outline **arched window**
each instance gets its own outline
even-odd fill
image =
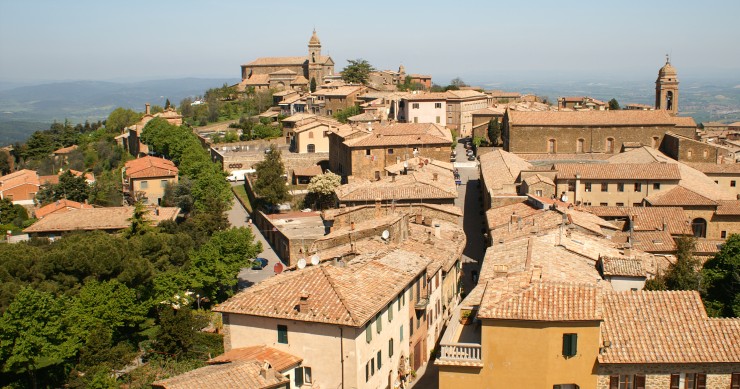
[[[614,139],[612,138],[607,138],[606,141],[606,152],[609,153],[614,153]]]
[[[554,139],[549,139],[548,142],[548,153],[550,153],[552,154],[556,153],[556,140]]]
[[[671,91],[667,91],[666,96],[666,110],[670,110],[669,111],[673,109],[673,92]]]
[[[706,236],[706,231],[707,223],[705,219],[701,218],[697,218],[692,220],[692,229],[694,237],[703,238],[707,237]]]
[[[315,153],[315,145],[313,144],[308,144],[307,147],[307,152],[310,153]]]
[[[658,146],[659,137],[655,136],[653,137],[652,138],[652,148],[657,148]]]
[[[705,158],[705,160],[708,156],[708,152],[705,148],[705,150],[703,150],[703,158]]]
[[[577,142],[577,148],[576,152],[579,153],[583,153],[584,151],[584,139],[578,139]]]
[[[693,154],[693,150],[688,150],[687,153],[687,159],[692,159]]]

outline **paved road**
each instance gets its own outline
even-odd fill
[[[264,237],[261,231],[257,230],[256,226],[247,222],[249,215],[239,201],[237,201],[235,197],[232,208],[228,212],[228,218],[231,225],[237,227],[245,226],[251,229],[257,241],[261,242],[263,250],[258,256],[268,260],[268,265],[264,268],[260,270],[253,270],[250,268],[243,268],[238,275],[239,283],[238,281],[239,289],[245,288],[274,275],[273,266],[280,260]],[[232,183],[232,186],[239,185],[243,185],[243,182]]]
[[[463,289],[466,293],[471,290],[475,284],[472,275],[479,274],[480,266],[485,253],[486,245],[483,235],[485,224],[479,180],[479,172],[476,162],[467,162],[455,164],[461,176],[462,185],[458,186],[458,197],[455,204],[463,210],[462,226],[466,234],[467,242],[463,254],[463,268],[462,281]],[[418,373],[417,380],[409,386],[422,389],[437,389],[439,383],[438,368],[431,359]],[[459,158],[465,156],[465,149],[462,143],[458,143],[456,150]]]

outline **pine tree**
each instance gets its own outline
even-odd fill
[[[281,156],[280,150],[273,144],[266,155],[264,160],[255,165],[257,178],[254,185],[254,189],[257,195],[261,197],[267,204],[276,205],[283,203],[290,197],[283,176],[285,171]]]

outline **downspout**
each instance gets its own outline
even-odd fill
[[[341,375],[341,388],[344,389],[344,363],[343,342],[343,330],[342,326],[339,326],[340,332],[340,355]]]

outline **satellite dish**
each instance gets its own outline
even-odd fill
[[[384,230],[381,235],[382,239],[387,240],[389,238],[390,234],[388,230]]]
[[[318,254],[313,254],[315,255],[311,256],[311,264],[315,266],[316,265],[318,265],[320,261],[320,256],[319,258]]]
[[[302,258],[298,260],[297,265],[298,268],[301,269],[305,268],[307,263],[305,258]]]

